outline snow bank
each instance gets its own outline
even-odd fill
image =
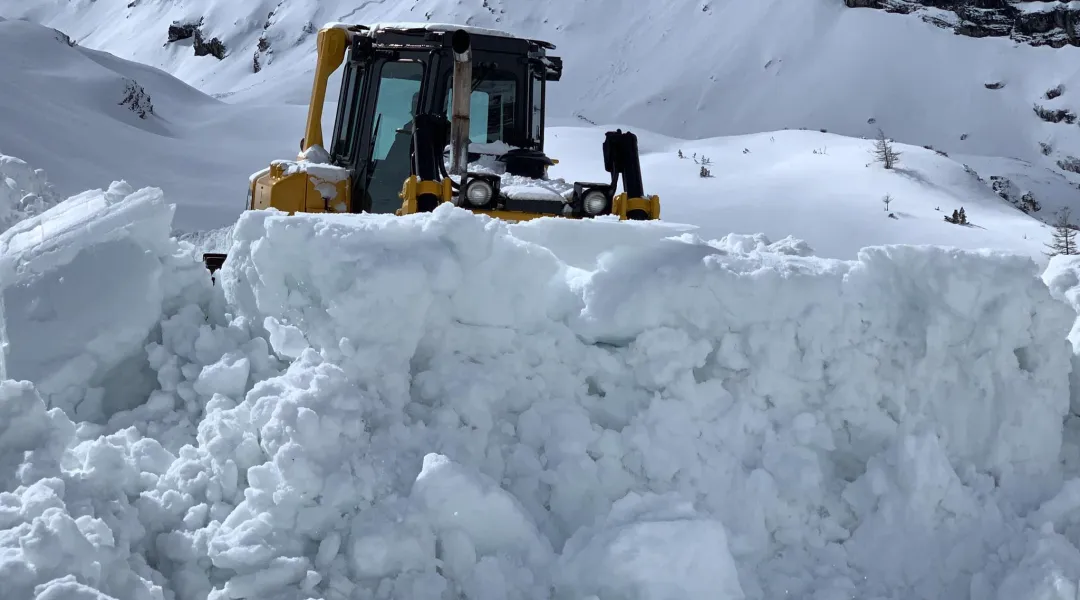
[[[50,406],[57,406],[81,420],[99,421],[128,401],[143,402],[138,397],[154,389],[155,380],[139,381],[138,359],[150,331],[160,321],[164,304],[202,273],[196,270],[193,258],[169,240],[173,207],[166,204],[159,189],[147,188],[135,192],[124,182],[115,182],[107,191],[95,190],[77,195],[11,227],[0,235],[0,378],[33,381]],[[186,272],[179,267],[187,257],[189,267]]]
[[[799,241],[737,235],[709,243],[671,227],[627,224],[628,243],[576,251],[574,239],[615,238],[610,222],[509,225],[444,205],[431,214],[406,217],[245,212],[232,232],[230,256],[213,291],[164,308],[143,349],[159,383],[141,405],[94,427],[53,408],[27,383],[4,382],[0,407],[25,426],[0,428],[0,570],[12,573],[15,597],[42,598],[93,588],[114,598],[329,600],[364,598],[642,598],[1050,598],[1080,573],[1077,485],[1060,465],[1072,356],[1064,339],[1076,314],[1047,290],[1030,259],[996,253],[896,246],[865,249],[855,262],[813,258]],[[137,193],[116,206],[140,207]]]
[[[600,255],[595,271],[570,270],[551,251],[507,234],[510,227],[448,209],[428,217],[359,219],[248,214],[241,219],[223,279],[227,299],[245,319],[262,324],[276,353],[321,365],[337,388],[351,381],[352,422],[364,422],[364,434],[342,443],[338,433],[325,435],[334,451],[309,458],[303,469],[276,467],[272,488],[294,488],[293,478],[339,473],[343,459],[357,472],[385,474],[356,479],[344,501],[398,516],[398,525],[370,524],[363,509],[356,516],[375,532],[341,542],[354,557],[398,539],[370,572],[354,558],[350,572],[365,589],[437,589],[431,547],[452,546],[454,566],[441,576],[463,586],[480,570],[519,591],[559,582],[570,596],[585,589],[571,568],[519,571],[535,542],[528,527],[484,553],[467,523],[446,542],[412,483],[429,452],[443,453],[471,475],[500,481],[556,553],[576,534],[585,537],[565,550],[594,565],[588,589],[600,595],[607,579],[633,585],[606,557],[627,540],[645,535],[651,512],[611,511],[626,494],[669,494],[695,502],[702,515],[682,513],[693,525],[663,525],[654,529],[671,532],[723,524],[729,543],[703,539],[706,565],[691,571],[710,578],[739,563],[741,586],[749,597],[773,597],[783,589],[807,593],[856,589],[867,572],[886,589],[919,592],[933,574],[934,593],[968,582],[1007,530],[1008,519],[983,533],[986,483],[995,481],[1002,504],[1033,502],[1043,482],[1054,480],[1068,395],[1069,357],[1061,339],[1073,316],[1052,299],[1027,258],[905,246],[867,249],[857,262],[829,261],[767,251],[769,246],[743,238],[710,245],[688,237],[647,241]],[[291,522],[304,507],[280,496],[241,522]],[[306,405],[313,440],[327,423],[346,423],[345,407]],[[933,570],[963,538],[986,546],[945,574]],[[909,552],[910,565],[872,563],[882,539]],[[927,494],[954,499],[967,518],[951,526]],[[679,581],[686,594],[720,584],[689,578]],[[273,431],[289,431],[300,413],[290,409]],[[270,529],[258,536],[270,548],[287,531]],[[831,578],[814,580],[814,569],[847,563],[829,568]],[[282,450],[263,459],[284,466]],[[902,544],[911,539],[932,540],[939,545]],[[274,389],[275,403],[295,395]],[[778,545],[802,559],[777,555]]]

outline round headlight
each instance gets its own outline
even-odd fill
[[[466,191],[466,197],[469,203],[477,207],[487,205],[490,201],[493,194],[493,189],[490,183],[482,179],[475,179],[467,184]]]
[[[591,215],[596,215],[602,212],[607,206],[608,201],[606,195],[602,192],[597,190],[593,190],[584,195],[583,204],[585,212]]]

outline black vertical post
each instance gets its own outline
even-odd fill
[[[412,174],[417,176],[420,181],[440,181],[438,161],[442,154],[437,147],[435,134],[439,125],[436,115],[424,113],[415,116],[413,122],[413,155]],[[430,212],[434,210],[440,201],[439,197],[433,194],[420,194],[417,198],[417,207],[419,212]]]
[[[613,132],[607,132],[604,147],[605,169],[612,174],[613,186],[617,181],[618,176],[622,174],[624,190],[630,198],[639,198],[644,197],[644,190],[636,135],[631,132],[624,132],[617,130]]]

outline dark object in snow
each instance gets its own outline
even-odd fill
[[[958,210],[954,210],[951,216],[948,215],[944,216],[944,220],[951,223],[955,224],[964,225],[968,225],[966,213],[963,207]]]
[[[193,39],[194,52],[196,56],[202,56],[211,55],[220,60],[224,59],[227,50],[223,42],[216,37],[206,39],[202,31],[204,20],[201,16],[196,22],[183,22],[175,21],[168,27],[168,36],[166,44],[189,39]]]
[[[1058,49],[1067,45],[1080,46],[1080,7],[1071,2],[1037,2],[1033,4],[1047,5],[1045,10],[1024,10],[1023,3],[1010,0],[844,0],[846,7],[879,9],[892,13],[917,15],[925,22],[960,35],[976,38],[995,37],[1004,37],[1034,46],[1048,46]]]
[[[1052,123],[1061,123],[1072,124],[1076,123],[1077,115],[1072,111],[1068,109],[1050,109],[1035,103],[1033,110],[1043,120]]]
[[[1057,161],[1058,167],[1066,171],[1080,174],[1080,158],[1072,156],[1068,156]]]
[[[1064,207],[1059,213],[1053,224],[1054,230],[1052,234],[1052,240],[1050,244],[1045,244],[1050,251],[1045,253],[1049,257],[1059,255],[1075,255],[1079,253],[1076,244],[1076,226],[1071,223],[1071,215],[1069,207]]]
[[[125,81],[124,97],[118,104],[127,107],[142,119],[146,119],[150,114],[154,114],[154,108],[150,97],[143,87],[134,80],[129,79]]]
[[[885,135],[883,131],[879,127],[877,137],[872,152],[875,161],[882,163],[885,169],[891,169],[897,164],[902,153],[894,149],[891,142]]]

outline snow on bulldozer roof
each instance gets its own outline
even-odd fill
[[[340,28],[345,29],[359,25],[372,31],[395,30],[422,30],[440,32],[452,32],[458,30],[464,30],[473,35],[482,35],[498,37],[515,38],[521,37],[504,31],[460,24],[420,22],[385,22],[369,24],[353,24],[338,22],[332,22],[324,25],[324,29]]]

